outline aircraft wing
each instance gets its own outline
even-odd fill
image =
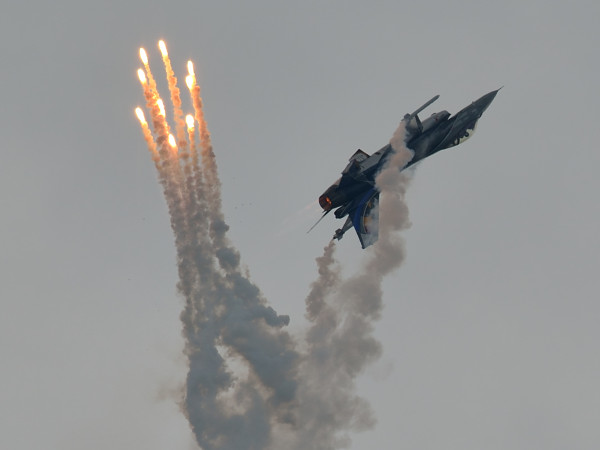
[[[373,187],[359,200],[355,208],[349,212],[349,214],[363,249],[371,245],[376,242],[378,238],[379,218],[379,212],[378,208],[379,202],[379,192]]]

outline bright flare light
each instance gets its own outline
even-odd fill
[[[164,57],[168,56],[168,54],[166,46],[164,41],[162,40],[160,40],[158,44],[162,55]]]
[[[194,69],[192,61],[188,61],[187,66],[189,75],[191,76],[195,76]]]
[[[141,124],[147,124],[144,114],[141,108],[139,107],[138,106],[135,110],[135,112]]]
[[[171,134],[169,134],[168,139],[168,141],[172,148],[175,149],[177,148],[176,141],[173,135]]]
[[[186,83],[188,87],[189,90],[192,90],[194,83],[194,78],[192,75],[188,75],[187,77],[186,75]]]
[[[194,119],[192,115],[188,114],[186,117],[186,121],[188,129],[194,129]]]
[[[144,65],[146,65],[148,64],[148,60],[146,52],[144,48],[140,48],[140,57]]]
[[[157,101],[157,105],[158,105],[160,112],[160,116],[161,114],[164,118],[165,116],[165,108],[164,103],[160,97]]]
[[[147,82],[146,76],[143,70],[142,69],[138,69],[138,77],[140,81],[142,84],[146,84]]]

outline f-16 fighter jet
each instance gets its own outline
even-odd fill
[[[375,179],[393,152],[392,145],[388,144],[371,155],[359,150],[352,155],[347,166],[342,172],[342,176],[319,197],[319,203],[324,211],[323,217],[335,209],[336,219],[348,216],[344,225],[335,232],[334,239],[341,239],[346,231],[354,225],[363,249],[372,244],[378,239],[378,229],[377,218],[370,213],[378,206],[379,192],[375,185]],[[414,157],[404,166],[403,170],[441,150],[458,145],[473,135],[477,122],[498,93],[498,89],[483,96],[452,116],[446,110],[432,114],[429,118],[421,120],[418,114],[439,98],[438,94],[411,114],[406,114],[403,119],[406,131],[405,143],[408,148],[414,152]]]

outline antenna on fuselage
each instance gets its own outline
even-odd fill
[[[324,212],[320,219],[307,231],[307,234],[315,228],[326,215],[330,212],[331,212],[331,208],[330,210]]]

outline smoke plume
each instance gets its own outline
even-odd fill
[[[317,261],[318,274],[306,298],[306,316],[309,326],[302,341],[294,340],[286,330],[290,318],[270,307],[260,290],[242,269],[240,255],[227,236],[229,228],[222,213],[221,186],[215,156],[204,116],[203,103],[190,61],[186,80],[195,116],[188,116],[186,137],[180,94],[165,44],[161,41],[160,47],[172,101],[177,140],[171,134],[145,51],[140,51],[145,70],[140,75],[154,136],[140,109],[138,114],[146,142],[157,171],[169,212],[177,252],[178,290],[185,302],[181,315],[182,329],[189,369],[181,405],[199,446],[204,450],[229,449],[334,449],[348,447],[349,433],[373,427],[375,419],[367,401],[358,395],[355,385],[356,377],[382,353],[381,344],[373,337],[374,323],[382,314],[382,282],[385,276],[398,267],[404,258],[403,241],[397,232],[410,226],[404,196],[410,178],[399,171],[413,156],[404,144],[404,127],[402,123],[391,141],[394,152],[386,167],[377,177],[376,184],[381,193],[379,205],[379,241],[366,251],[363,266],[354,276],[343,278],[335,254],[335,243],[330,241]]]
[[[356,377],[382,353],[381,344],[373,337],[374,323],[382,313],[382,282],[384,277],[400,265],[405,255],[403,241],[397,232],[410,226],[404,195],[410,179],[400,171],[414,155],[404,144],[404,126],[402,122],[392,140],[393,153],[383,170],[376,178],[376,185],[380,191],[379,216],[379,240],[366,251],[366,258],[359,272],[345,280],[341,278],[339,265],[334,256],[335,244],[333,240],[324,249],[323,255],[317,259],[318,277],[312,284],[306,300],[306,316],[311,325],[306,335],[307,352],[301,356],[298,372],[297,420],[292,440],[288,435],[285,448],[302,449],[333,449],[346,447],[350,441],[347,431],[362,431],[375,425],[375,419],[367,401],[357,394],[355,384]]]

